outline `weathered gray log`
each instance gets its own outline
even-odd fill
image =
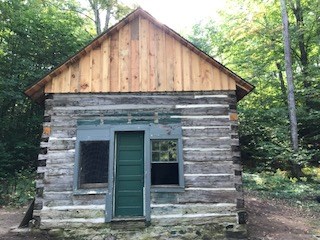
[[[208,204],[202,204],[196,203],[198,204],[153,204],[151,207],[151,215],[155,216],[157,215],[161,215],[174,214],[172,215],[181,214],[195,214],[216,213],[228,213],[235,212],[236,210],[236,204],[234,203],[230,203]]]
[[[199,176],[195,175],[195,176],[190,175],[186,175],[185,178],[185,186],[188,187],[200,187],[219,188],[230,188],[234,187],[234,176],[230,175],[214,176],[210,175],[204,176]]]

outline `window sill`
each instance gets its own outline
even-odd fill
[[[74,195],[102,195],[107,193],[107,190],[105,189],[76,189],[78,190],[74,190]]]
[[[151,192],[185,192],[185,188],[181,186],[174,186],[166,185],[163,185],[159,186],[151,186]]]

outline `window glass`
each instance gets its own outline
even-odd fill
[[[79,176],[80,184],[80,188],[101,188],[107,186],[108,178],[108,173],[109,151],[109,141],[80,141],[80,172]]]
[[[151,176],[151,185],[179,185],[179,180],[178,151],[177,147],[179,142],[175,139],[171,140],[152,140],[151,143],[152,147]]]

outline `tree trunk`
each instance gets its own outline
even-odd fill
[[[108,7],[107,10],[106,14],[105,23],[104,31],[106,31],[108,29],[111,15],[111,7]]]
[[[89,2],[94,14],[95,23],[96,31],[97,35],[101,34],[101,27],[100,14],[99,9],[98,2],[94,0],[89,0]]]
[[[308,62],[309,64],[307,48],[305,40],[304,27],[303,10],[301,6],[301,1],[299,0],[295,0],[295,4],[290,0],[290,5],[295,17],[296,21],[298,41],[299,50],[300,54],[300,59],[302,70],[301,68],[304,79],[303,78],[304,87],[306,88],[310,87],[310,83],[307,79],[308,73]]]
[[[278,62],[277,61],[276,66],[278,70],[278,77],[280,84],[281,91],[282,93],[282,97],[284,101],[285,105],[287,105],[287,90],[284,82],[284,78],[283,77],[281,64]]]
[[[295,105],[294,86],[293,80],[292,65],[291,60],[290,43],[288,21],[288,17],[286,8],[286,4],[285,0],[280,0],[281,4],[282,19],[283,27],[283,34],[284,48],[285,62],[286,74],[288,89],[288,105],[289,109],[290,127],[291,133],[292,147],[294,151],[298,151],[298,133],[297,128],[296,109]]]

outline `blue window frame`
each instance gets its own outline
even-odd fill
[[[181,124],[175,124],[159,125],[153,124],[155,125],[151,125],[150,136],[150,148],[151,170],[151,191],[156,192],[179,192],[184,191],[184,171],[183,166],[182,135],[182,131]]]
[[[108,186],[108,181],[110,158],[110,138],[108,128],[106,125],[79,125],[77,131],[76,151],[75,164],[75,169],[74,171],[75,175],[74,180],[74,194],[101,194],[106,193]]]
[[[95,124],[79,124],[77,130],[77,136],[75,156],[74,179],[74,194],[105,194],[112,189],[113,175],[114,157],[114,128],[118,131],[129,129],[138,130],[143,128],[146,133],[145,139],[146,155],[146,182],[150,182],[146,189],[150,189],[153,192],[179,192],[184,191],[184,174],[183,163],[182,140],[182,131],[180,123],[168,124],[156,124],[152,123],[140,125],[130,124],[105,124],[95,125],[97,122],[91,122]]]

